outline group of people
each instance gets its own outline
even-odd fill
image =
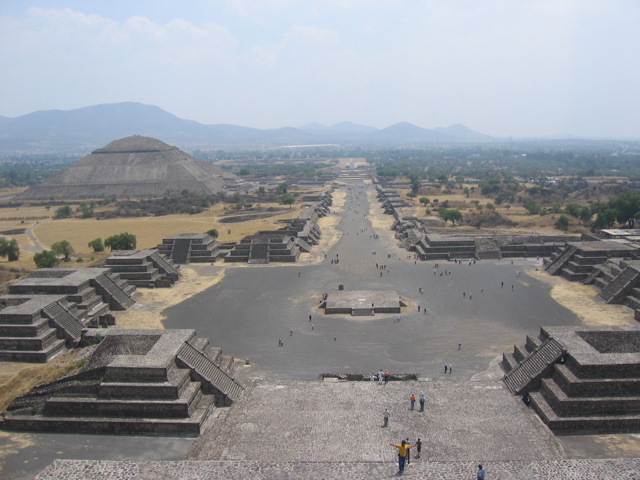
[[[423,412],[424,410],[426,399],[425,394],[421,393],[418,399],[420,407],[419,411]],[[416,398],[414,394],[411,394],[410,399],[410,410],[414,410]]]
[[[371,374],[370,377],[370,381],[375,381],[377,378],[379,385],[386,384],[388,383],[390,374],[387,370],[382,371],[384,370],[381,369],[376,376],[376,374]]]
[[[418,438],[415,444],[411,444],[408,438],[406,440],[402,440],[400,444],[389,444],[398,449],[399,474],[402,474],[406,465],[410,464],[411,460],[410,449],[415,446],[416,448],[416,458],[420,458],[421,450],[422,443],[420,438]]]
[[[420,458],[422,443],[420,438],[418,438],[415,444],[411,444],[408,437],[406,440],[402,440],[400,444],[391,444],[389,445],[398,449],[398,461],[399,469],[398,474],[403,474],[405,467],[411,463],[411,448],[416,447],[416,458]],[[476,480],[485,480],[486,475],[486,471],[482,464],[479,464],[476,473]]]

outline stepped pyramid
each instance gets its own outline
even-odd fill
[[[212,347],[207,338],[197,338],[195,330],[147,330],[109,329],[84,331],[83,340],[86,344],[98,344],[78,373],[68,375],[52,382],[35,387],[32,391],[15,399],[4,414],[0,427],[5,430],[15,430],[115,434],[187,434],[198,435],[204,422],[216,406],[229,406],[242,395],[245,388],[232,377],[234,357],[223,355],[221,349]]]
[[[227,173],[207,162],[197,160],[175,147],[156,139],[140,136],[132,136],[114,141],[86,156],[51,179],[30,188],[17,197],[24,200],[57,198],[64,199],[101,198],[112,196],[119,198],[130,197],[136,198],[147,197],[158,197],[178,194],[184,190],[201,195],[214,194],[225,189],[227,182],[236,183],[241,180],[233,174]]]

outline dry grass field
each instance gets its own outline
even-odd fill
[[[590,231],[577,219],[570,217],[570,226],[567,233],[557,229],[554,225],[560,215],[550,213],[544,216],[532,215],[519,203],[514,203],[507,208],[507,204],[495,205],[495,211],[504,217],[516,223],[514,227],[505,226],[485,227],[478,229],[470,226],[458,225],[454,227],[449,222],[444,228],[449,232],[472,232],[480,233],[497,230],[499,234],[537,231],[541,232],[563,234],[561,233],[578,234]],[[485,196],[478,192],[470,193],[468,197],[460,190],[455,190],[451,193],[436,192],[432,187],[423,187],[418,195],[414,199],[406,196],[411,191],[407,189],[398,191],[412,207],[404,209],[407,215],[411,215],[421,218],[429,218],[435,220],[442,220],[433,209],[448,200],[448,208],[457,209],[464,214],[476,211],[476,207],[471,201],[479,201],[479,205],[486,209],[487,203],[493,203],[493,199]],[[419,203],[419,197],[426,197],[430,199],[431,203],[426,207]],[[427,207],[433,211],[430,215],[425,214]],[[585,201],[577,202],[584,206],[588,205]],[[432,202],[438,199],[437,206]]]

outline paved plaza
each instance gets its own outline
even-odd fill
[[[1,478],[26,479],[55,459],[37,479],[275,479],[370,479],[394,477],[397,470],[395,448],[388,446],[405,438],[423,440],[422,459],[414,459],[403,476],[424,479],[474,479],[478,462],[486,465],[488,479],[640,479],[640,460],[633,458],[607,458],[607,451],[586,438],[555,437],[535,414],[504,388],[497,361],[528,335],[537,335],[540,325],[579,326],[579,317],[550,298],[548,287],[526,273],[540,266],[541,259],[486,260],[474,262],[416,262],[387,229],[375,229],[370,219],[382,215],[372,187],[355,180],[344,204],[333,209],[341,219],[337,227],[342,235],[320,264],[305,263],[246,267],[194,266],[195,271],[214,271],[225,267],[225,280],[165,311],[165,328],[192,328],[228,353],[250,361],[237,372],[248,388],[244,397],[229,408],[217,409],[200,438],[122,437],[121,448],[116,447],[118,437],[59,435],[17,434],[34,445],[10,453]],[[371,316],[327,315],[319,307],[323,292],[336,291],[343,284],[346,291],[395,291],[407,304],[396,323],[396,313]],[[382,368],[392,373],[418,373],[420,381],[391,383],[316,381],[320,373],[374,373]],[[426,394],[426,412],[409,411],[409,395]],[[382,428],[382,409],[391,410],[390,426]],[[444,364],[453,365],[453,373],[444,373]]]

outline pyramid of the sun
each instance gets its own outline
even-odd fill
[[[111,196],[118,198],[130,197],[134,198],[153,197],[179,194],[184,190],[201,195],[214,194],[225,189],[225,181],[238,182],[238,177],[223,171],[210,163],[197,160],[175,147],[156,139],[140,136],[132,136],[114,141],[86,156],[51,179],[30,188],[20,195],[20,199],[67,199],[100,198]]]

